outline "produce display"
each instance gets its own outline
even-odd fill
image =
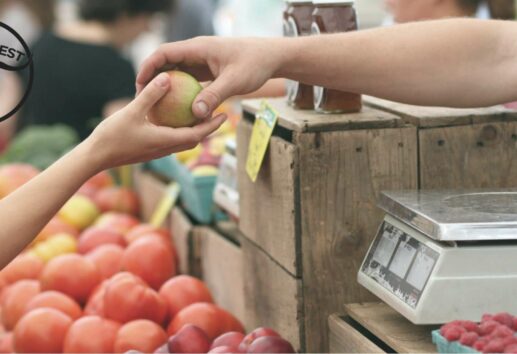
[[[188,275],[177,275],[178,256],[169,231],[143,223],[138,218],[140,201],[132,190],[116,186],[109,172],[102,172],[85,183],[36,237],[32,244],[0,272],[0,311],[1,317],[0,352],[124,352],[128,351],[174,353],[187,352],[240,353],[279,353],[294,352],[292,346],[272,329],[260,328],[246,335],[243,325],[234,315],[215,304],[211,293],[203,281]],[[38,171],[27,165],[17,164],[0,167],[0,189],[3,197],[36,175]]]
[[[433,338],[442,353],[444,349],[448,352],[493,353],[517,353],[517,317],[507,313],[500,313],[493,315],[487,314],[483,315],[480,323],[459,320],[448,323],[442,326],[439,331],[433,332]],[[457,348],[455,350],[450,348]]]

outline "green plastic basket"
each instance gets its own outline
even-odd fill
[[[432,333],[432,341],[436,346],[438,352],[443,354],[450,353],[481,353],[470,347],[465,346],[458,342],[459,341],[450,342],[440,334],[440,330],[434,330]]]

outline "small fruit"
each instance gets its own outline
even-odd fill
[[[18,256],[2,270],[0,273],[5,281],[9,284],[15,283],[17,281],[25,279],[38,279],[40,274],[44,267],[44,262],[38,257],[32,254],[22,254]]]
[[[216,176],[220,173],[218,168],[214,166],[204,165],[200,165],[198,166],[193,168],[192,171],[192,175],[195,176],[201,177],[206,176]]]
[[[479,333],[481,336],[485,336],[491,334],[498,326],[499,328],[500,323],[496,321],[492,320],[485,320],[487,321],[481,323],[479,326]]]
[[[33,249],[28,253],[38,257],[45,262],[47,262],[61,255],[72,253],[76,252],[77,248],[77,242],[76,238],[68,234],[58,234],[53,236],[49,239],[34,246]]]
[[[41,293],[40,293],[31,299],[27,304],[25,308],[25,313],[28,313],[35,309],[40,308],[52,308],[61,312],[69,316],[73,320],[77,320],[82,314],[82,310],[80,306],[73,299],[66,295],[62,293],[55,291],[46,291]]]
[[[40,278],[42,290],[54,290],[59,291],[68,295],[74,299],[80,304],[84,304],[101,279],[100,274],[94,263],[84,257],[77,254],[68,254],[57,257],[51,260],[44,269]]]
[[[244,353],[247,352],[252,343],[258,338],[267,336],[270,337],[280,337],[280,336],[277,332],[270,328],[265,327],[261,327],[254,330],[247,335],[246,335],[242,341],[239,346],[239,350]]]
[[[120,329],[117,334],[114,348],[116,353],[123,353],[130,350],[136,350],[145,353],[152,353],[164,343],[167,341],[167,336],[164,330],[160,326],[153,322],[148,320],[136,320],[123,325]]]
[[[510,328],[514,327],[513,326],[513,316],[508,313],[504,312],[500,313],[498,313],[494,315],[492,319]]]
[[[506,346],[504,349],[504,353],[517,353],[517,344],[513,344]]]
[[[24,315],[27,304],[41,291],[39,282],[34,280],[22,280],[13,284],[6,288],[2,297],[2,312],[1,310],[2,322],[7,330],[12,330],[23,315]]]
[[[124,249],[118,245],[114,244],[106,244],[99,247],[88,253],[85,257],[93,262],[97,267],[101,275],[102,279],[108,279],[117,273],[121,271],[122,267],[122,258],[124,253]]]
[[[284,339],[276,336],[265,336],[256,339],[252,343],[248,349],[247,353],[295,353],[294,349],[290,343]]]
[[[479,330],[479,328],[478,324],[472,321],[462,321],[461,323],[462,327],[466,329],[469,332],[476,332],[476,334]]]
[[[97,207],[89,198],[82,196],[76,195],[71,198],[61,209],[58,214],[59,218],[65,222],[78,229],[82,230],[91,225],[98,217],[100,213]]]
[[[210,350],[208,353],[240,353],[237,348],[238,347],[224,346],[219,346]]]
[[[133,215],[138,215],[139,209],[139,201],[135,192],[127,188],[121,187],[108,187],[110,188],[105,188],[99,191],[95,194],[94,201],[102,212],[106,212],[111,211],[125,213]]]
[[[503,352],[505,347],[503,338],[497,338],[491,340],[484,346],[483,351],[485,353],[501,353]]]
[[[138,219],[128,214],[112,212],[108,212],[100,216],[95,223],[95,226],[108,229],[113,230],[122,234],[125,234],[134,227],[138,225],[139,223]]]
[[[458,341],[463,333],[467,332],[466,331],[463,327],[457,326],[453,326],[448,328],[447,328],[444,333],[444,337],[449,341]]]
[[[60,219],[56,217],[52,218],[48,224],[42,229],[33,242],[33,244],[46,240],[57,234],[67,234],[75,237],[79,237],[79,230],[76,228],[66,223]]]
[[[121,326],[116,322],[96,316],[87,316],[81,318],[72,324],[67,333],[64,342],[64,353],[110,353],[114,352],[114,347],[117,334]]]
[[[466,332],[462,334],[459,340],[459,341],[462,345],[471,346],[478,340],[479,336],[477,333],[473,332]]]
[[[184,308],[194,303],[202,302],[209,303],[213,303],[213,299],[210,291],[202,281],[194,277],[186,275],[180,275],[172,278],[162,285],[159,291],[160,296],[164,299],[168,307],[168,311],[170,318],[174,318],[177,313]]]
[[[479,338],[472,346],[474,349],[480,352],[484,352],[483,351],[489,340],[488,338]]]
[[[195,125],[197,120],[192,111],[192,107],[194,100],[202,89],[201,85],[195,78],[188,74],[180,71],[169,71],[168,73],[171,83],[171,87],[167,94],[153,106],[148,115],[151,122],[157,125],[169,126],[173,128],[188,127]]]
[[[84,309],[84,315],[89,316],[97,316],[104,317],[104,298],[105,292],[108,282],[109,281],[104,281],[95,288],[88,300],[86,305]]]
[[[68,316],[57,310],[48,308],[40,308],[32,311],[23,316],[15,327],[13,341],[15,351],[19,353],[61,353],[63,350],[63,343],[67,332],[72,323],[72,319]]]
[[[492,331],[490,335],[494,338],[498,338],[513,337],[514,333],[514,331],[505,325],[501,325]]]
[[[122,265],[123,269],[137,275],[153,288],[158,290],[166,280],[170,278],[176,274],[176,261],[170,249],[161,238],[154,236],[141,238],[130,244],[125,251],[122,260]]]
[[[173,336],[169,339],[168,344],[168,348],[170,353],[205,353],[209,351],[210,345],[210,341],[207,335],[203,330],[196,326],[192,325],[185,325]]]
[[[0,353],[12,353],[14,352],[13,339],[13,333],[9,332],[4,334],[0,337]]]
[[[245,336],[243,333],[237,332],[229,332],[224,334],[223,334],[215,339],[211,345],[211,349],[213,349],[219,347],[230,347],[238,349],[238,348],[240,344],[243,340]]]
[[[78,250],[80,254],[85,254],[89,252],[102,245],[109,244],[113,244],[118,245],[122,247],[126,247],[126,242],[123,235],[115,231],[94,226],[89,228],[82,232],[79,238],[78,246]]]
[[[0,167],[0,200],[6,196],[14,191],[40,173],[38,170],[32,166],[27,164],[11,164]]]
[[[98,190],[108,187],[113,186],[114,182],[113,178],[108,171],[102,171],[89,179],[84,185],[85,185],[89,186]]]

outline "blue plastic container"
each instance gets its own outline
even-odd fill
[[[481,354],[481,353],[470,347],[465,346],[458,342],[459,341],[450,342],[440,334],[440,330],[436,330],[432,332],[432,341],[436,346],[438,352],[443,354],[450,353],[477,353]]]

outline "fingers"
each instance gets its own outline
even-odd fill
[[[198,95],[193,104],[192,109],[195,115],[199,118],[206,118],[212,116],[215,109],[227,99],[236,94],[237,91],[235,85],[237,81],[233,79],[237,75],[227,70],[213,82],[204,88]]]
[[[137,116],[145,115],[157,101],[163,97],[167,93],[170,88],[170,81],[169,77],[165,72],[159,75],[143,89],[141,93],[130,103],[130,108],[134,110],[137,114]]]

